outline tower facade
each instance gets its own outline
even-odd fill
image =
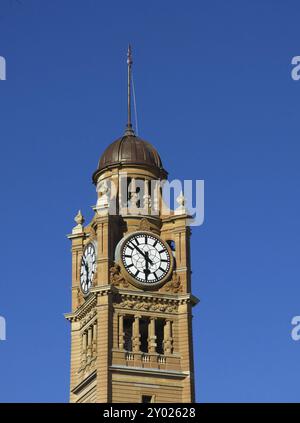
[[[130,73],[132,61],[129,51],[128,62],[128,121],[125,134],[114,142],[105,150],[93,175],[93,181],[97,188],[97,199],[92,220],[86,225],[80,212],[75,216],[76,225],[69,236],[72,244],[72,312],[65,315],[71,324],[71,369],[70,402],[136,402],[172,402],[177,403],[194,401],[194,377],[192,327],[192,308],[198,301],[191,293],[190,238],[189,217],[185,209],[183,197],[178,199],[179,206],[174,212],[164,205],[161,186],[168,177],[158,153],[152,145],[136,136],[132,128],[130,114]]]

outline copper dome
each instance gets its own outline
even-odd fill
[[[166,173],[163,169],[162,161],[156,149],[152,145],[133,134],[126,135],[126,134],[108,146],[99,160],[98,167],[93,176],[94,181],[101,172],[109,168],[121,165],[133,165],[150,167],[159,171]]]

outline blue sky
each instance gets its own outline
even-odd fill
[[[122,133],[126,122],[126,49],[129,41],[134,50],[134,72],[140,135],[155,144],[172,179],[205,179],[205,224],[192,230],[193,291],[202,301],[194,310],[194,339],[197,400],[201,402],[258,401],[299,401],[300,343],[291,339],[291,318],[300,314],[300,269],[299,250],[300,228],[300,150],[299,139],[300,83],[291,79],[291,58],[300,54],[299,31],[300,6],[298,1],[254,0],[156,1],[100,2],[89,0],[0,0],[0,54],[7,60],[7,81],[0,81],[0,143],[1,241],[0,314],[7,320],[7,341],[0,343],[0,402],[31,401],[68,402],[69,366],[69,325],[62,314],[70,310],[71,263],[70,245],[65,236],[74,225],[73,218],[80,207],[87,219],[91,218],[96,195],[90,178],[105,147]]]

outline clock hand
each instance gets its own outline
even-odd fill
[[[147,261],[152,265],[153,265],[153,264],[152,260],[148,257],[148,253],[146,257],[146,255],[138,246],[131,241],[131,243],[134,247],[146,260]]]
[[[148,277],[150,273],[149,266],[149,255],[147,250],[145,253],[146,264],[146,268],[144,274],[145,272],[146,282],[148,279]]]
[[[87,280],[88,279],[89,271],[89,267],[86,261],[85,264],[85,268],[87,276]]]
[[[153,265],[153,261],[149,258],[149,253],[147,252],[149,251],[145,252],[146,253],[145,258],[147,266],[148,264],[148,263],[152,265]]]

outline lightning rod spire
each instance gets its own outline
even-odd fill
[[[128,46],[127,57],[127,78],[128,76],[127,83],[127,112],[128,110],[127,119],[127,123],[125,133],[125,135],[134,135],[134,131],[132,127],[131,116],[131,83],[132,79],[131,72],[131,68],[133,63],[132,56],[132,51],[130,43]]]

